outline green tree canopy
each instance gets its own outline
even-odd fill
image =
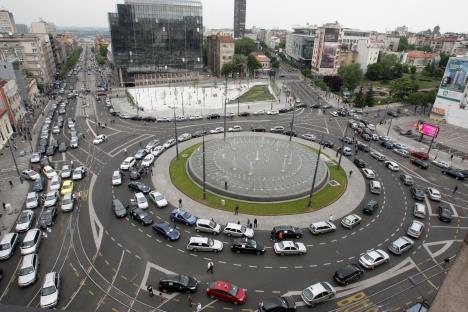
[[[380,79],[382,70],[382,65],[379,63],[376,63],[368,65],[366,73],[367,80],[368,79],[372,81],[376,81]]]
[[[235,54],[241,54],[245,56],[247,56],[252,52],[256,51],[256,46],[255,41],[249,38],[245,37],[235,41]]]
[[[360,87],[358,92],[355,95],[354,102],[356,107],[360,108],[364,106],[364,98],[363,89],[364,88]]]
[[[247,67],[250,73],[252,74],[255,70],[260,68],[262,67],[260,63],[255,57],[254,55],[250,54],[247,59]]]
[[[233,71],[233,72],[242,74],[246,72],[245,71],[247,66],[247,58],[245,55],[239,54],[235,54],[232,61]]]
[[[232,62],[224,63],[221,69],[221,74],[226,77],[230,75],[233,71],[233,66]]]
[[[366,93],[364,99],[364,105],[368,107],[372,107],[374,104],[374,93],[373,88],[371,85],[370,87]]]
[[[418,85],[415,81],[410,79],[407,77],[403,77],[398,79],[394,80],[390,83],[390,88],[391,88],[394,95],[401,101],[403,101],[410,94],[417,91],[419,89]]]
[[[361,69],[359,64],[350,64],[348,65],[343,65],[339,67],[338,74],[343,82],[343,86],[347,88],[352,94],[356,88],[360,83],[363,77],[363,73]]]

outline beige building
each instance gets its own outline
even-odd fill
[[[35,78],[40,87],[48,87],[53,83],[56,70],[54,58],[50,42],[48,35],[22,34],[6,35],[8,34],[0,34],[0,59],[5,60],[11,58],[18,58],[29,75]]]
[[[407,54],[405,63],[411,66],[417,66],[415,67],[419,70],[423,70],[422,69],[433,61],[437,60],[438,56],[436,53],[430,52],[421,51],[415,50],[411,50],[413,51],[408,51]]]
[[[434,38],[434,39],[430,41],[430,45],[431,49],[435,52],[444,53],[450,55],[451,55],[456,42],[457,42],[457,36],[445,36],[443,37]]]
[[[339,56],[339,58],[340,66],[344,65],[348,65],[356,63],[357,57],[358,59],[358,55],[357,51],[347,50],[341,50]]]
[[[383,40],[365,40],[358,42],[357,47],[358,56],[355,62],[359,63],[362,70],[365,73],[367,70],[368,65],[372,64],[377,63],[380,51],[384,49],[385,43]]]
[[[234,40],[231,36],[217,35],[207,37],[208,59],[207,64],[213,74],[220,77],[223,65],[227,63],[232,62],[234,54],[235,46]]]
[[[1,80],[0,82],[1,94],[2,98],[6,105],[8,109],[8,114],[10,119],[10,123],[16,128],[21,126],[23,122],[24,118],[26,112],[22,103],[21,97],[19,93],[18,87],[15,80]]]
[[[0,150],[2,150],[4,145],[8,140],[13,132],[13,129],[10,122],[6,108],[5,110],[2,105],[4,105],[0,98]]]
[[[15,33],[16,31],[16,25],[14,19],[14,17],[12,13],[6,10],[0,10],[0,32],[10,33]]]
[[[336,75],[340,64],[339,60],[340,54],[340,48],[343,36],[343,28],[338,22],[326,24],[316,30],[311,65],[312,72],[317,75]]]
[[[32,22],[31,25],[31,31],[32,33],[43,34],[55,34],[56,32],[56,28],[54,24],[43,21],[38,21],[40,22]]]

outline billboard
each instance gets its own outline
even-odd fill
[[[433,138],[437,138],[440,129],[439,126],[428,123],[420,120],[417,124],[417,131],[422,134]]]
[[[324,42],[338,42],[339,38],[340,29],[336,28],[327,28],[325,29],[324,38]]]
[[[324,43],[324,44],[320,66],[322,68],[335,68],[335,62],[337,55],[338,43],[328,42]]]
[[[464,58],[456,58],[452,57],[449,60],[443,77],[441,83],[438,95],[439,96],[446,99],[456,101],[461,101],[465,87],[468,81],[468,59]]]

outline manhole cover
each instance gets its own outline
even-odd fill
[[[329,180],[329,184],[334,187],[337,186],[338,186],[341,184],[339,183],[335,180],[331,180],[330,182]]]

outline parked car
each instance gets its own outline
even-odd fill
[[[411,186],[414,184],[414,180],[411,175],[406,174],[402,174],[401,176],[400,174],[400,179],[403,183],[404,185]]]
[[[177,208],[172,211],[170,215],[170,220],[174,222],[179,222],[184,224],[188,226],[191,226],[195,224],[198,218],[194,216],[187,211],[181,208]]]
[[[270,132],[273,133],[283,133],[285,130],[286,129],[282,126],[275,126],[271,128],[270,127]]]
[[[301,228],[287,225],[285,226],[275,226],[272,230],[270,234],[271,239],[275,240],[279,239],[279,236],[281,232],[281,234],[283,239],[298,238],[302,238],[303,234],[303,230]]]
[[[411,163],[416,166],[422,169],[428,169],[429,166],[428,163],[420,159],[418,159],[414,158],[410,160],[410,164]]]
[[[410,190],[413,198],[418,201],[423,201],[425,195],[423,190],[417,187],[413,186]]]
[[[356,158],[355,157],[354,161],[353,161],[355,165],[359,168],[364,168],[368,165],[367,164],[364,160]]]
[[[128,186],[129,188],[137,192],[141,192],[145,194],[148,194],[150,191],[151,190],[147,185],[140,181],[133,181],[128,184]]]
[[[195,237],[191,237],[187,245],[187,250],[196,252],[199,251],[211,251],[216,252],[214,253],[221,252],[223,249],[223,244],[221,241],[210,238],[197,236]]]
[[[364,214],[372,215],[379,207],[379,206],[378,202],[374,200],[371,200],[366,203],[362,210]]]
[[[38,207],[40,202],[40,198],[37,192],[29,192],[26,197],[25,206],[28,209],[33,209]]]
[[[28,286],[32,284],[36,281],[38,275],[39,263],[39,259],[38,255],[34,253],[35,254],[30,254],[23,256],[21,262],[18,273],[18,286],[24,287]]]
[[[165,238],[170,241],[175,241],[179,239],[180,237],[180,232],[172,225],[167,222],[163,221],[164,222],[157,222],[152,225],[153,232],[164,237]]]
[[[115,198],[112,202],[112,209],[114,213],[117,218],[122,218],[126,216],[127,214],[127,210],[126,208],[120,200],[120,199]]]
[[[41,291],[40,304],[41,308],[53,308],[58,304],[60,291],[60,273],[56,272],[50,272],[45,275],[44,280]]]
[[[245,238],[238,238],[233,241],[231,245],[231,251],[238,253],[253,253],[257,255],[264,254],[266,250],[265,246],[260,244],[256,241],[251,239]]]
[[[373,269],[378,266],[389,261],[389,256],[385,251],[378,249],[374,250],[371,250],[367,251],[364,255],[360,257],[359,262],[364,268],[369,269]]]
[[[61,178],[65,179],[70,178],[72,173],[72,169],[70,165],[63,165],[61,171]]]
[[[112,184],[113,186],[117,186],[122,184],[122,175],[119,170],[117,170],[113,172],[112,179]]]
[[[465,175],[458,169],[454,168],[450,168],[450,169],[443,170],[442,173],[446,175],[454,178],[457,180],[463,180],[465,179]]]
[[[302,137],[301,138],[305,140],[311,141],[315,141],[316,140],[316,136],[312,134],[304,134],[300,136]]]
[[[391,243],[388,247],[389,250],[393,253],[397,255],[400,255],[412,248],[414,245],[414,241],[404,235]]]
[[[212,299],[218,299],[224,301],[230,302],[236,304],[242,304],[246,302],[247,296],[247,290],[243,288],[237,286],[231,283],[226,281],[222,281],[218,280],[219,281],[210,282],[208,283],[207,292],[208,297]]]
[[[311,224],[310,223],[309,230],[310,230],[312,234],[317,235],[326,233],[331,232],[336,230],[336,226],[330,221],[318,221],[320,222],[315,222]]]
[[[414,216],[421,219],[424,219],[426,215],[426,207],[424,204],[416,202],[414,206],[413,213]]]
[[[158,289],[162,292],[168,293],[172,292],[187,293],[195,293],[197,289],[199,282],[198,280],[192,277],[186,275],[176,274],[169,274],[171,275],[166,275],[160,278],[159,283]]]
[[[128,170],[135,165],[136,161],[134,157],[128,157],[121,163],[120,168],[122,170]]]
[[[412,156],[416,158],[424,161],[429,159],[429,157],[427,153],[426,152],[418,151],[411,151],[411,156]]]
[[[394,148],[393,151],[395,153],[405,158],[406,158],[410,156],[410,154],[407,150]]]
[[[334,275],[334,279],[338,284],[343,285],[347,285],[356,281],[359,280],[364,272],[357,264],[349,264],[337,270]]]
[[[61,195],[71,194],[73,191],[74,184],[72,180],[65,180],[62,185],[61,190]]]
[[[228,236],[241,237],[253,238],[254,234],[254,233],[253,229],[245,227],[245,226],[235,223],[227,223],[222,232]]]
[[[153,222],[153,220],[149,213],[144,210],[139,208],[135,208],[135,209],[130,210],[130,214],[133,219],[138,222],[143,224],[144,225],[151,225]]]
[[[57,210],[55,206],[51,206],[44,210],[40,217],[39,223],[39,227],[42,229],[46,229],[47,227],[51,227],[54,225],[56,214],[57,216]]]
[[[152,191],[149,193],[149,197],[151,201],[155,204],[157,208],[162,208],[167,207],[168,203],[165,197],[159,192],[155,191]]]
[[[433,187],[428,187],[427,189],[427,193],[430,199],[434,201],[440,201],[441,199],[441,194],[438,190]]]
[[[98,145],[105,142],[107,140],[107,136],[103,134],[100,135],[99,135],[93,140],[93,144],[96,145]]]
[[[345,228],[351,229],[352,228],[358,225],[362,220],[362,219],[359,215],[355,214],[351,214],[349,215],[344,217],[341,221],[341,225]]]
[[[259,304],[258,311],[261,312],[291,312],[296,310],[296,305],[295,301],[292,297],[288,296],[281,296],[283,297],[278,297],[268,298],[264,300]]]
[[[285,255],[303,255],[308,252],[305,246],[302,242],[286,241],[279,241],[281,242],[276,242],[274,245],[274,250],[276,254],[284,256]]]
[[[317,304],[330,299],[335,296],[336,292],[332,285],[327,282],[321,282],[312,285],[303,290],[301,294],[301,297],[305,304],[309,306],[314,306]]]
[[[442,205],[438,207],[438,216],[441,221],[449,223],[452,221],[452,211],[450,207],[445,205]]]
[[[449,162],[448,161],[438,160],[440,159],[435,159],[431,161],[432,164],[440,168],[445,169],[449,169],[451,167]]]
[[[19,236],[18,233],[11,232],[4,235],[0,241],[0,260],[4,260],[8,259],[12,256],[17,245],[19,240]]]
[[[423,223],[419,221],[413,220],[407,230],[407,235],[414,238],[418,238],[421,236],[424,229],[424,225]]]
[[[27,180],[29,180],[34,181],[40,177],[39,173],[31,169],[26,169],[21,172],[21,177]]]
[[[61,203],[61,209],[64,213],[65,212],[73,211],[74,207],[75,200],[74,195],[73,195],[70,193],[66,193],[63,197]]]
[[[83,179],[86,175],[87,170],[82,166],[81,166],[74,168],[72,175],[72,180],[79,180]]]
[[[364,168],[361,170],[365,178],[370,180],[375,179],[375,173],[372,169],[366,168]]]
[[[210,233],[216,235],[220,234],[221,230],[223,229],[220,227],[222,226],[210,219],[197,219],[195,229],[196,232],[201,232]]]

